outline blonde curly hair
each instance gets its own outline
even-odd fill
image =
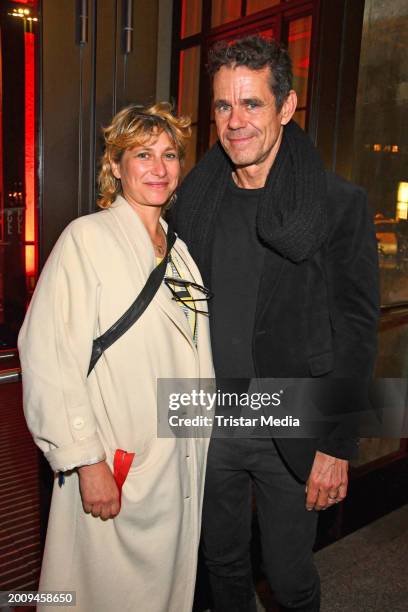
[[[186,142],[191,133],[191,120],[187,117],[175,117],[172,113],[172,106],[166,102],[161,102],[144,108],[136,105],[131,105],[123,109],[114,116],[110,125],[103,129],[105,148],[101,161],[101,166],[98,178],[99,193],[98,206],[102,208],[109,208],[118,195],[122,193],[121,181],[114,176],[111,167],[111,161],[119,163],[124,152],[128,149],[145,144],[165,131],[175,146],[181,163],[185,156]]]

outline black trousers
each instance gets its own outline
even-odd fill
[[[320,608],[320,582],[313,560],[312,550],[316,536],[317,512],[305,510],[305,485],[296,480],[282,460],[271,438],[213,438],[210,443],[207,467],[203,514],[202,536],[204,557],[209,573],[214,605],[213,612],[252,612],[256,610],[250,556],[252,508],[252,489],[255,494],[262,548],[263,570],[277,601],[284,610],[300,610],[306,612],[317,612]]]

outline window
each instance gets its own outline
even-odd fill
[[[408,301],[408,134],[406,118],[408,111],[408,77],[406,57],[406,24],[407,6],[405,0],[394,0],[391,15],[388,5],[378,0],[366,0],[362,40],[356,115],[354,150],[354,181],[367,189],[369,201],[374,211],[380,262],[381,298],[383,306],[389,306]]]
[[[314,12],[318,2],[300,3],[294,0],[210,0],[196,0],[192,1],[176,0],[172,84],[172,95],[176,99],[179,113],[191,115],[193,132],[189,145],[185,167],[186,173],[215,141],[217,137],[211,103],[211,89],[205,66],[208,50],[217,40],[232,40],[248,34],[258,33],[265,37],[274,38],[286,44],[293,61],[294,77],[294,87],[298,94],[299,102],[295,120],[306,130],[308,123],[311,71]]]
[[[180,52],[179,84],[178,97],[178,113],[189,115],[192,121],[192,133],[188,149],[186,155],[185,166],[189,169],[195,164],[195,157],[194,153],[196,149],[197,139],[198,111],[198,98],[199,86],[200,64],[200,46],[193,46]]]
[[[202,4],[201,0],[182,0],[181,19],[180,34],[181,38],[185,38],[195,34],[201,31]]]
[[[212,0],[212,5],[211,22],[212,28],[232,21],[241,17],[241,2],[234,0]]]
[[[298,105],[294,118],[303,129],[306,125],[307,102],[310,58],[310,49],[312,26],[312,17],[308,16],[289,21],[288,41],[287,45],[293,64],[294,81],[293,85],[298,97]]]
[[[38,266],[38,212],[36,174],[37,170],[36,155],[36,59],[38,19],[36,0],[16,0],[12,2],[4,2],[0,9],[0,350],[15,347],[18,333],[24,316],[28,298],[34,289]]]
[[[393,319],[390,325],[389,307],[395,307],[408,302],[408,134],[406,118],[408,111],[408,77],[406,57],[406,26],[407,6],[405,0],[394,0],[391,13],[388,4],[378,0],[366,0],[365,7],[361,48],[355,124],[353,171],[353,181],[361,185],[367,190],[369,202],[374,213],[380,265],[381,299],[382,306],[387,307],[380,329],[380,352],[377,364],[377,375],[406,377],[406,327],[399,327]],[[403,452],[404,442],[397,439],[375,439],[365,439],[361,446],[359,465]]]

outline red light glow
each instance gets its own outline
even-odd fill
[[[36,272],[36,258],[35,245],[25,245],[25,263],[26,277],[35,276]]]
[[[1,33],[0,29],[0,325],[5,322],[4,302],[4,284],[3,261],[3,247],[1,244],[4,240],[4,195],[3,172],[3,145],[2,128],[3,122],[2,99],[2,56]]]
[[[309,57],[307,57],[305,58],[299,62],[298,62],[297,66],[302,69],[306,69],[306,71],[309,67],[310,63]]]
[[[2,80],[3,82],[2,73],[2,60],[1,29],[0,32],[0,242],[4,240],[4,196],[3,173],[3,138],[2,134],[3,118],[2,99],[3,101]],[[0,287],[0,303],[1,301],[1,285]],[[0,275],[1,277],[1,270]]]
[[[26,247],[26,276],[36,275],[36,221],[35,198],[35,79],[34,34],[26,31],[25,36],[25,187],[26,199],[25,204],[26,208],[25,213],[25,243],[35,243]]]
[[[311,36],[311,31],[309,30],[303,32],[291,34],[288,38],[288,41],[291,42],[302,39],[309,39]]]

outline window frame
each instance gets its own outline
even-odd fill
[[[202,0],[202,15],[201,32],[180,39],[181,25],[182,0],[175,0],[173,10],[173,27],[171,73],[171,98],[177,109],[178,105],[179,73],[180,67],[180,52],[194,46],[200,46],[200,69],[197,116],[197,139],[195,157],[197,162],[209,148],[211,121],[211,82],[206,70],[206,61],[209,49],[217,41],[248,35],[272,28],[274,32],[274,38],[286,45],[288,41],[289,23],[299,18],[312,16],[312,23],[307,98],[306,108],[302,107],[306,111],[305,130],[309,131],[309,126],[315,122],[311,119],[313,94],[316,90],[315,80],[317,75],[319,19],[321,0],[282,0],[280,4],[249,15],[245,17],[246,0],[242,0],[241,9],[241,17],[216,27],[211,28],[211,16],[212,0]]]

